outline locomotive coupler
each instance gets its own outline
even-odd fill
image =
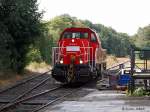
[[[72,82],[75,78],[75,74],[74,76],[75,72],[74,68],[75,66],[74,67],[75,56],[72,56],[71,59],[71,64],[69,66],[67,74],[67,78],[68,82]]]

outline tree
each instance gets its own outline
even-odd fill
[[[136,47],[143,48],[150,48],[150,25],[147,26],[143,28],[139,28],[137,34],[135,34],[132,38],[132,42],[134,42],[136,46]]]
[[[35,39],[42,33],[40,33],[40,29],[41,23],[40,25],[40,20],[42,16],[42,13],[38,11],[38,7],[37,0],[0,0],[0,20],[1,24],[0,24],[3,29],[4,30],[0,30],[0,46],[4,49],[0,49],[0,52],[4,52],[0,54],[0,57],[2,57],[0,62],[4,62],[3,63],[2,65],[6,65],[6,69],[10,69],[16,72],[21,72],[25,66],[27,64],[25,63],[27,52],[28,54],[29,46],[34,43]],[[5,61],[4,56],[6,56],[9,61],[9,63],[4,63]]]

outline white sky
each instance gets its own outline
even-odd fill
[[[141,27],[143,27],[149,24],[150,24],[150,0],[38,0],[38,1],[40,5],[40,11],[41,9],[45,10],[45,13],[43,18],[44,20],[48,20],[53,18],[62,14],[68,14],[79,19],[83,19],[84,20],[86,19],[91,21],[94,23],[98,23],[102,24],[106,26],[109,26],[115,29],[116,31],[121,32],[127,33],[130,35],[132,35],[136,33],[138,28]]]

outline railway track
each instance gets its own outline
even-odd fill
[[[37,107],[38,103],[40,105],[44,103],[40,102],[31,102],[32,99],[33,100],[37,98],[41,97],[41,96],[53,91],[60,89],[62,87],[54,87],[54,88],[41,92],[36,94],[25,97],[21,99],[20,100],[18,96],[17,98],[18,99],[13,102],[9,102],[8,104],[1,108],[0,112],[11,112],[22,111],[20,112],[26,111],[31,112],[31,109],[23,109],[27,106],[26,105],[30,106],[30,108],[34,108],[32,107],[35,106]],[[27,101],[30,101],[30,103],[28,105]],[[24,108],[21,106],[24,105]]]
[[[67,96],[75,92],[76,91],[78,90],[76,89],[65,87],[63,86],[65,85],[61,85],[61,86],[54,87],[48,90],[43,91],[39,93],[30,95],[21,99],[17,98],[18,99],[13,102],[10,102],[1,109],[0,112],[37,112],[42,109],[55,102],[62,99]]]
[[[23,80],[22,81],[15,84],[6,88],[1,90],[0,93],[1,94],[10,90],[11,89],[15,88],[24,84],[32,80],[40,77],[50,72],[51,70],[48,71],[43,73],[35,76],[32,76]]]
[[[51,71],[50,70],[42,74],[36,75],[38,76],[31,77],[10,87],[8,87],[8,88],[1,91],[0,92],[0,111],[4,111],[2,110],[6,108],[10,105],[23,98],[33,91],[40,87],[48,81],[50,80],[50,75],[47,74]]]
[[[35,77],[32,77],[11,87],[6,89],[0,92],[0,112],[37,112],[46,107],[52,104],[57,101],[61,100],[65,97],[66,97],[79,90],[82,86],[78,88],[71,88],[65,85],[62,85],[52,84],[52,81],[50,81],[51,77],[50,78],[50,74],[46,74],[51,71],[49,71],[47,72],[39,75]]]

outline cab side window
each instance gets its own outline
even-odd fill
[[[97,42],[97,38],[95,36],[93,32],[91,35],[91,42]]]

